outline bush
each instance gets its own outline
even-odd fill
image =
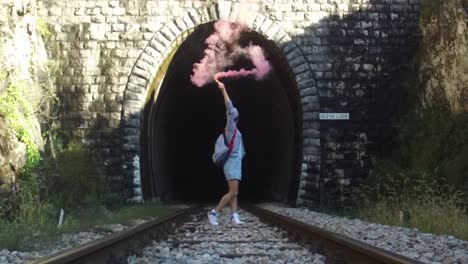
[[[397,139],[397,143],[398,147],[394,154],[394,161],[396,166],[404,170],[419,171],[429,175],[435,180],[439,179],[460,190],[468,193],[468,157],[468,113],[453,114],[447,108],[441,107],[431,107],[431,108],[408,114],[403,118],[399,125],[399,135]]]
[[[67,149],[60,151],[56,154],[56,158],[51,158],[47,159],[42,172],[44,177],[43,186],[43,197],[52,202],[56,207],[64,209],[68,211],[78,208],[83,209],[90,209],[94,207],[100,207],[106,204],[110,195],[105,178],[99,157],[88,149],[82,148],[77,145],[70,145]]]
[[[445,178],[440,176],[437,171],[428,171],[404,168],[400,164],[388,161],[380,163],[363,185],[354,194],[358,215],[362,219],[383,224],[404,226],[418,229],[423,232],[428,232],[438,234],[449,234],[464,239],[468,239],[468,204],[467,193],[463,191],[459,187],[451,185]]]
[[[56,153],[56,158],[51,157],[43,159],[40,165],[26,166],[18,180],[18,190],[17,195],[11,197],[1,205],[2,209],[8,209],[8,215],[1,215],[0,222],[0,245],[12,249],[28,249],[34,242],[35,234],[44,234],[53,235],[62,231],[89,226],[95,218],[106,214],[105,204],[109,195],[99,159],[89,150],[76,145],[72,145],[67,148]],[[57,230],[59,210],[63,208],[66,213],[66,219],[63,230]],[[38,178],[42,179],[40,184]],[[41,240],[43,235],[39,235]]]
[[[468,162],[468,113],[453,114],[443,103],[439,103],[425,109],[410,112],[400,119],[398,136],[395,140],[396,146],[391,159],[379,162],[364,183],[354,194],[359,216],[370,221],[393,225],[402,225],[437,234],[451,234],[464,239],[468,239]]]

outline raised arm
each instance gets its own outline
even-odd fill
[[[236,121],[238,118],[239,114],[237,109],[233,106],[232,101],[231,101],[227,92],[224,84],[215,78],[214,79],[223,95],[225,103],[226,109],[227,122],[226,123],[226,134],[227,138],[231,138],[234,131],[236,127]]]
[[[224,100],[226,104],[231,101],[225,87],[224,83],[220,82],[218,79],[214,78],[214,79],[217,84],[219,88],[222,93]]]

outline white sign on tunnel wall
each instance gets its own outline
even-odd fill
[[[319,119],[322,120],[349,120],[349,113],[319,113]]]

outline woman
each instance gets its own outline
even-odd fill
[[[231,207],[232,214],[231,217],[231,221],[236,224],[241,224],[237,210],[237,201],[239,182],[241,181],[242,167],[242,159],[245,154],[241,132],[238,130],[237,125],[239,114],[237,110],[233,105],[226,91],[225,85],[215,77],[214,79],[223,95],[227,111],[227,119],[225,131],[226,142],[231,142],[232,137],[234,136],[232,150],[226,162],[223,167],[223,170],[229,187],[229,191],[221,199],[216,207],[208,212],[208,219],[212,225],[219,225],[218,220],[219,212],[229,203]]]

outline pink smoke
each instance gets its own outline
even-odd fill
[[[241,69],[239,70],[232,70],[216,73],[214,76],[215,79],[230,77],[244,77],[250,75],[255,75],[257,74],[257,70],[255,69],[249,70]]]
[[[261,79],[265,77],[271,69],[271,65],[270,65],[269,61],[266,60],[264,55],[263,50],[261,47],[254,45],[250,45],[248,51],[249,49],[249,54],[252,61],[255,67],[256,73],[255,75],[257,79]]]
[[[262,48],[255,45],[250,45],[247,47],[241,47],[238,43],[241,33],[250,29],[240,23],[236,23],[224,21],[217,21],[214,25],[215,32],[207,38],[205,42],[208,46],[205,50],[203,59],[199,63],[195,63],[193,69],[193,75],[191,75],[191,80],[194,85],[201,87],[212,81],[214,77],[218,78],[229,77],[237,77],[250,75],[254,75],[256,79],[263,79],[271,69],[271,65],[266,59]],[[239,57],[245,57],[250,58],[255,68],[249,70],[243,69],[236,71],[224,71],[227,67],[232,66]]]
[[[266,60],[262,48],[255,45],[251,45],[246,48],[249,57],[250,57],[255,68],[250,70],[243,69],[237,70],[232,70],[219,72],[214,75],[215,79],[230,77],[244,77],[250,75],[254,75],[257,80],[263,79],[268,73],[271,69],[270,63]]]

